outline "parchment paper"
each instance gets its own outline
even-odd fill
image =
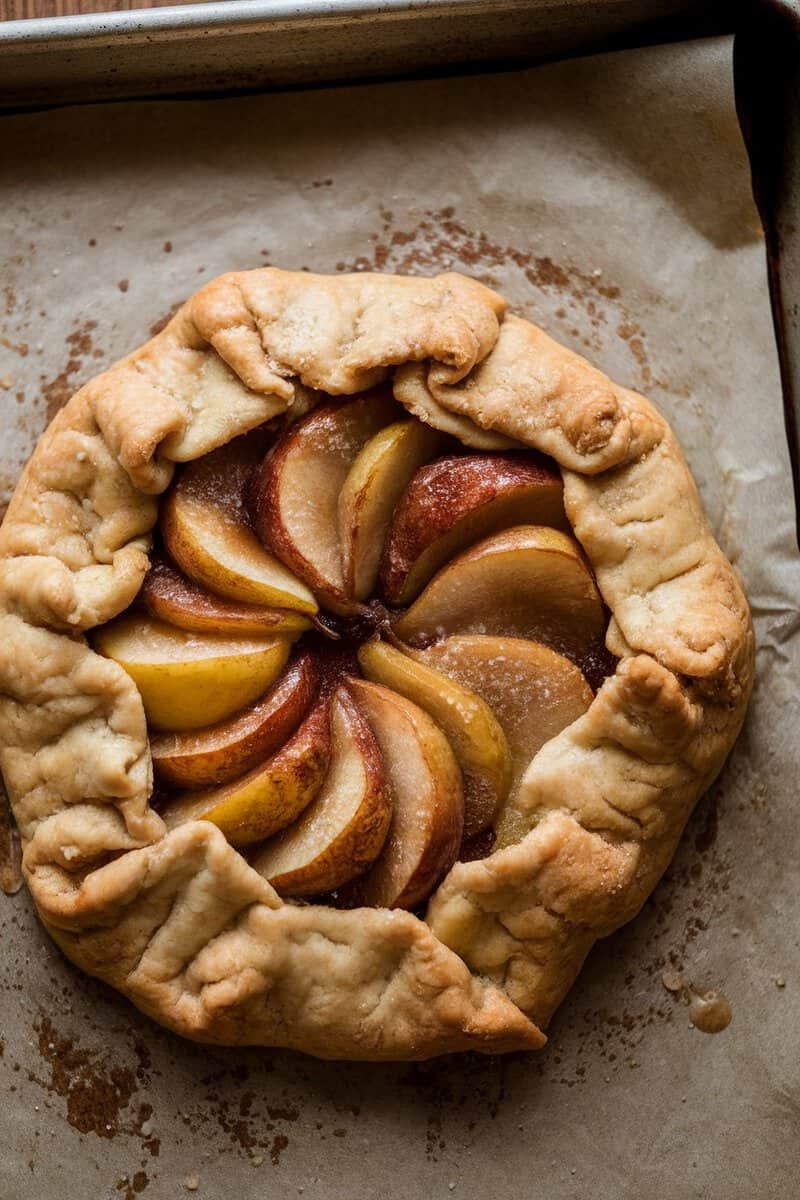
[[[722,544],[741,569],[753,604],[760,644],[758,686],[745,732],[721,780],[701,804],[669,874],[636,922],[597,949],[553,1025],[543,1054],[492,1060],[465,1057],[413,1067],[321,1064],[287,1053],[196,1048],[156,1029],[118,997],[73,971],[39,930],[25,891],[0,903],[4,1105],[0,1196],[36,1200],[197,1196],[412,1200],[420,1196],[623,1200],[651,1196],[760,1200],[798,1194],[800,1110],[797,785],[800,569],[792,541],[791,497],[761,243],[732,103],[728,40],[617,54],[514,74],[226,100],[144,103],[5,118],[0,129],[5,178],[0,226],[6,290],[2,334],[2,483],[8,488],[51,412],[84,380],[141,341],[170,308],[215,273],[269,262],[295,268],[464,269],[499,287],[522,312],[661,405],[681,437]],[[734,1008],[731,1027],[713,1038],[690,1027],[684,995],[664,988],[663,971],[724,992]]]

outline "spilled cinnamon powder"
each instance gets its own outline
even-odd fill
[[[122,1112],[129,1106],[138,1086],[134,1072],[130,1067],[113,1065],[94,1052],[84,1049],[74,1040],[58,1032],[49,1017],[42,1015],[35,1026],[39,1051],[43,1060],[49,1067],[48,1090],[64,1099],[66,1103],[66,1116],[70,1125],[81,1133],[93,1133],[102,1138],[111,1139],[120,1129]]]
[[[94,343],[94,332],[98,326],[95,320],[86,320],[74,328],[65,338],[68,355],[66,362],[59,373],[55,377],[40,376],[40,390],[44,401],[46,423],[50,422],[57,413],[71,397],[77,389],[80,376],[84,373],[87,357],[96,357]]]
[[[588,349],[599,349],[602,344],[598,337],[600,328],[611,323],[620,338],[627,343],[638,377],[636,384],[643,389],[658,383],[649,362],[645,332],[624,307],[619,286],[606,280],[600,269],[587,269],[569,260],[557,261],[553,256],[497,241],[458,218],[454,205],[426,210],[415,224],[399,229],[395,212],[385,206],[380,209],[380,231],[371,235],[369,247],[359,255],[336,263],[337,272],[388,271],[400,273],[429,273],[447,270],[465,270],[492,288],[498,284],[493,274],[497,269],[512,266],[520,270],[528,283],[546,293],[556,292],[564,297],[564,305],[557,310],[557,319],[565,321],[582,310],[583,333],[576,325],[568,329],[568,335]]]

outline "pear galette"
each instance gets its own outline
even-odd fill
[[[666,867],[694,802],[716,775],[740,728],[752,682],[753,640],[747,604],[733,570],[713,540],[675,436],[653,406],[507,310],[500,296],[465,277],[319,276],[266,269],[221,277],[198,292],[152,341],[82,388],[47,429],[23,474],[0,532],[0,762],[23,838],[25,876],[43,921],[65,953],[166,1025],[197,1040],[296,1047],[323,1057],[414,1059],[450,1051],[533,1049],[594,941],[634,916]]]

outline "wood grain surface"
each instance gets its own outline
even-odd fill
[[[164,6],[179,3],[199,3],[203,0],[0,0],[0,20],[36,18],[84,13],[96,13]]]

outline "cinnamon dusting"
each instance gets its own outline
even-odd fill
[[[546,293],[556,292],[564,296],[564,303],[556,312],[557,320],[572,321],[566,332],[585,347],[597,350],[603,345],[599,339],[599,329],[615,320],[617,335],[628,344],[640,387],[667,386],[655,378],[649,362],[645,333],[639,324],[630,317],[621,299],[621,289],[617,284],[606,281],[601,270],[585,268],[570,260],[558,261],[550,254],[497,241],[458,218],[454,205],[436,209],[426,209],[415,223],[406,228],[398,227],[396,213],[386,206],[380,209],[380,231],[371,235],[369,248],[357,256],[336,262],[336,272],[389,271],[404,274],[466,269],[469,274],[490,286],[496,286],[495,270],[515,266],[530,285]],[[589,333],[582,333],[574,324],[576,312],[581,310],[588,321]]]

